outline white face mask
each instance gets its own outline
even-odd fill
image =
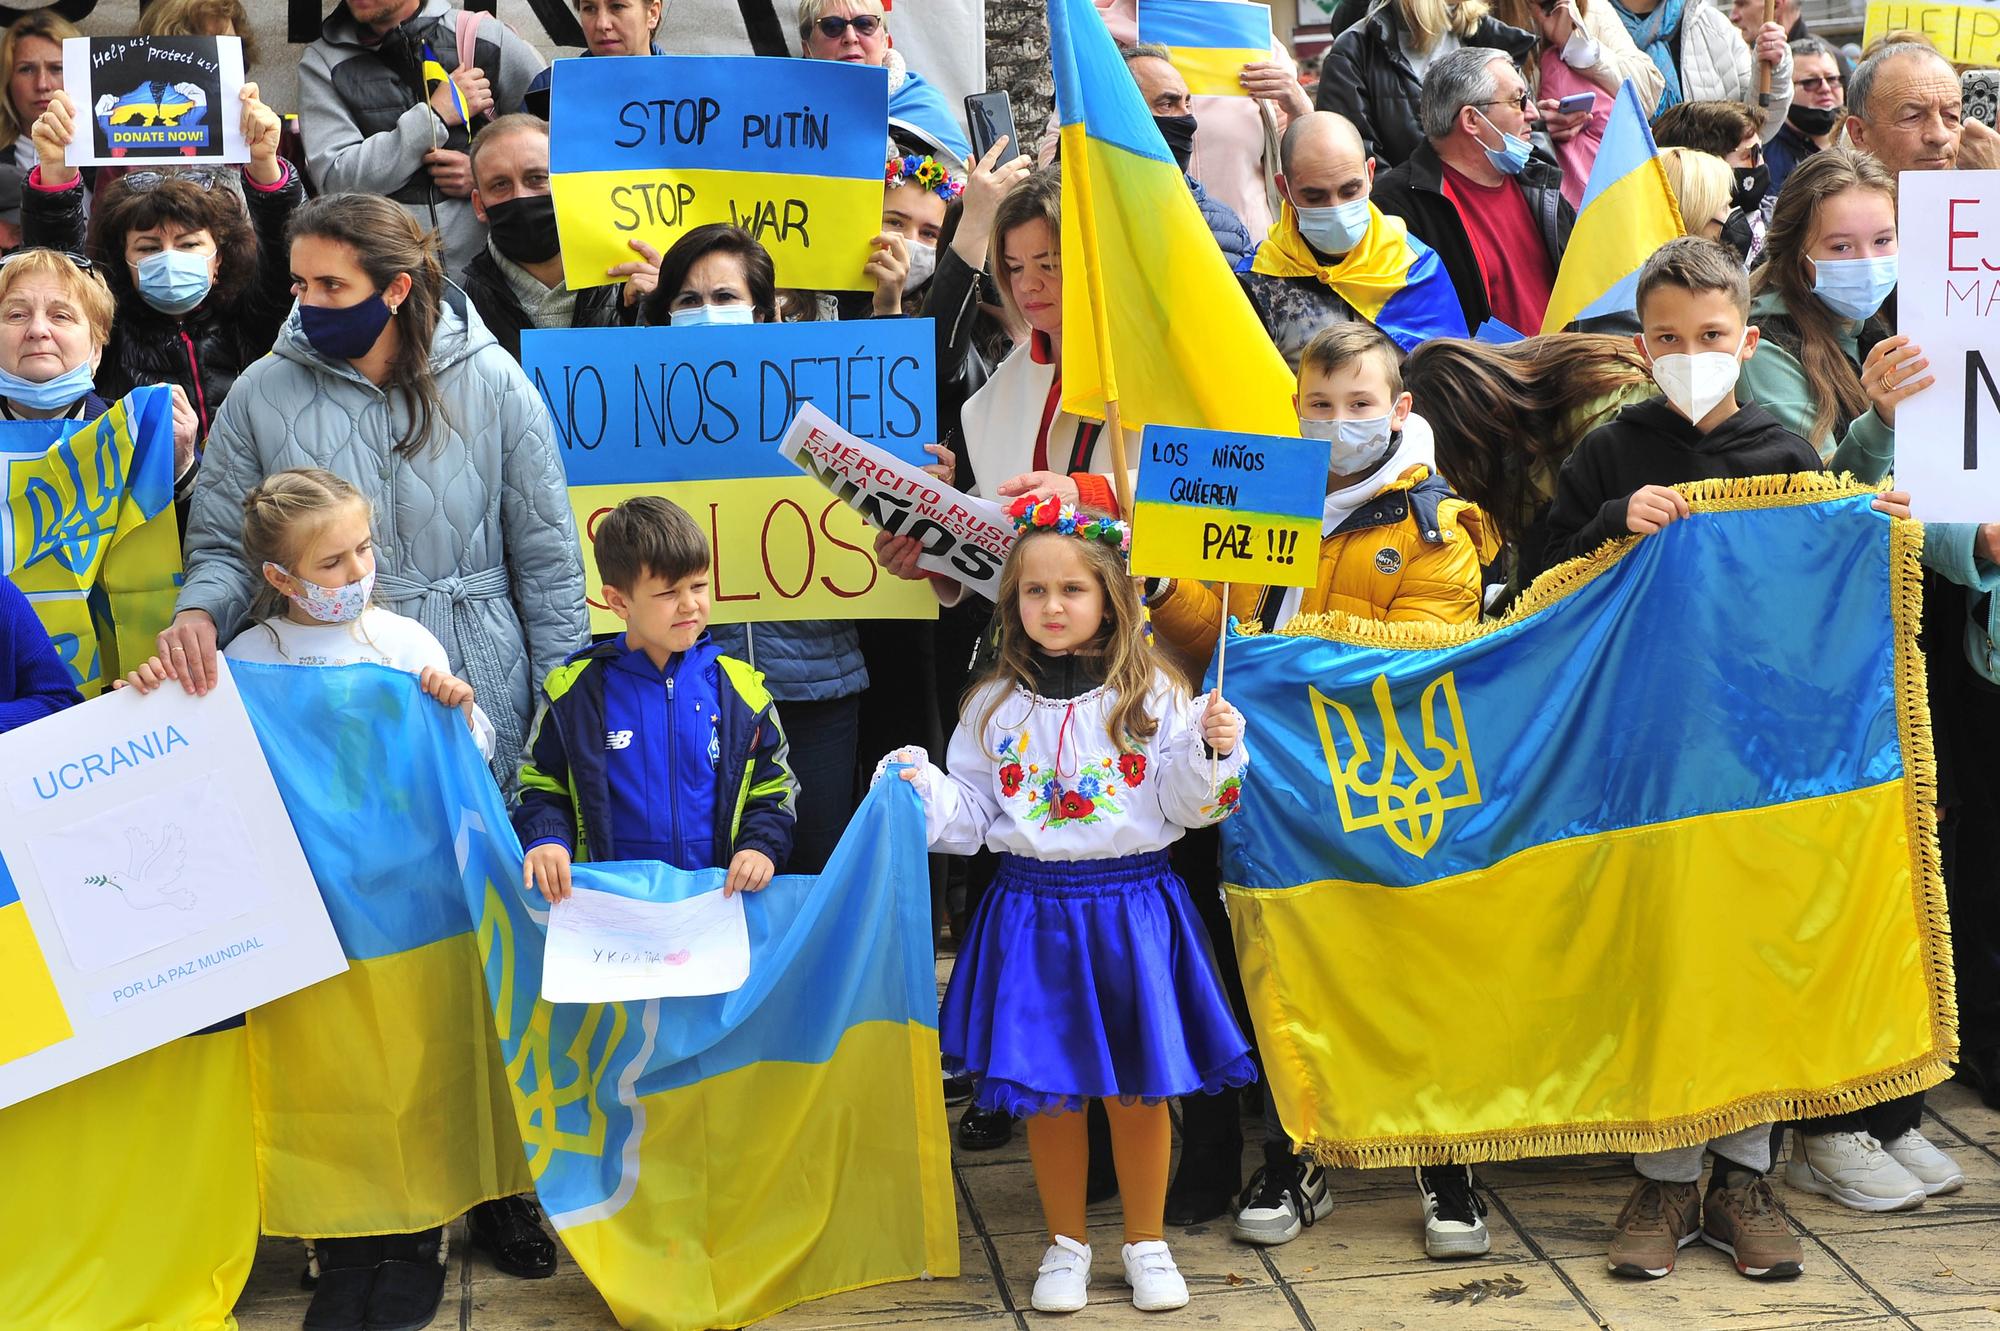
[[[909,260],[909,268],[905,283],[905,291],[914,291],[932,278],[935,272],[937,255],[936,246],[912,239],[905,239]]]
[[[1740,357],[1748,336],[1746,328],[1734,353],[1708,352],[1693,354],[1677,353],[1653,357],[1652,376],[1669,401],[1693,422],[1699,422],[1734,389],[1740,370]]]
[[[1380,465],[1390,452],[1393,443],[1392,414],[1380,418],[1337,420],[1299,419],[1303,437],[1330,442],[1329,469],[1336,474],[1350,477],[1360,475]]]
[[[755,322],[755,308],[749,304],[705,305],[677,308],[670,311],[670,325],[676,327],[731,325],[747,325]]]

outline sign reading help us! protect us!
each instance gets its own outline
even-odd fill
[[[248,162],[248,149],[242,137],[240,93],[244,80],[240,37],[162,37],[70,38],[63,41],[64,85],[79,110],[79,130],[66,150],[65,159],[70,166],[151,162],[170,164]]]
[[[2000,513],[2000,349],[1993,344],[1994,312],[2000,310],[2000,171],[1905,172],[1899,196],[1901,247],[1897,293],[1898,329],[1922,349],[1935,383],[1896,406],[1895,482],[1911,495],[1913,516],[1924,522],[1987,522]]]
[[[0,1107],[12,1104],[339,973],[347,963],[226,664],[219,659],[220,684],[201,699],[170,685],[145,698],[130,690],[107,695],[0,736],[0,991]]]
[[[1011,521],[1000,506],[965,494],[935,479],[913,463],[907,462],[846,432],[814,406],[806,404],[781,446],[781,453],[844,500],[875,529],[916,540],[920,545],[919,568],[950,577],[990,600],[997,600],[1001,568],[1015,536]]]
[[[717,222],[741,225],[770,250],[780,288],[866,290],[862,271],[879,224],[887,152],[888,88],[885,69],[842,62],[745,57],[624,56],[614,79],[600,65],[582,57],[556,61],[551,83],[551,172],[567,282],[573,287],[611,284],[607,269],[635,258],[628,242],[638,238],[664,251],[689,228]]]
[[[874,560],[871,532],[858,514],[779,454],[779,444],[803,404],[814,404],[851,432],[916,468],[932,460],[923,448],[937,437],[933,337],[930,320],[896,320],[675,328],[536,330],[523,334],[523,367],[547,403],[559,442],[583,548],[594,632],[613,632],[621,626],[604,602],[592,548],[596,525],[614,506],[637,494],[659,494],[683,506],[709,534],[712,550],[712,621],[722,624],[826,618],[928,618],[936,615],[936,600],[927,587],[890,576]]]
[[[1148,425],[1144,433],[1135,500],[1131,570],[1136,575],[1309,587],[1318,575],[1317,545],[1324,506],[1330,447],[1326,441]]]

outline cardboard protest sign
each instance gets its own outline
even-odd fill
[[[1244,65],[1272,59],[1272,17],[1269,5],[1248,0],[1139,0],[1137,15],[1138,38],[1141,43],[1161,45],[1169,50],[1171,63],[1187,83],[1193,95],[1248,96],[1239,78]]]
[[[1187,577],[1213,581],[1309,587],[1318,575],[1317,549],[1331,449],[1327,441],[1147,425],[1135,497],[1131,570],[1137,576]]]
[[[241,39],[236,37],[89,37],[64,40],[64,86],[78,108],[78,130],[65,155],[70,166],[149,163],[247,163],[248,151],[242,137],[240,92],[244,81]]]
[[[1947,59],[1959,64],[1990,65],[2000,61],[2000,4],[1988,2],[1954,3],[1928,3],[1923,0],[1872,0],[1866,7],[1864,45],[1871,45],[1883,34],[1893,31],[1916,31],[1932,42]]]
[[[866,290],[862,270],[880,223],[887,149],[888,93],[886,70],[844,62],[743,57],[622,56],[617,78],[606,78],[603,65],[581,57],[556,61],[551,86],[551,174],[567,280],[572,288],[613,283],[606,269],[634,258],[628,241],[641,238],[663,251],[695,226],[719,222],[743,226],[771,252],[779,287],[831,290]]]
[[[1896,487],[1911,494],[1913,516],[1925,522],[1988,522],[2000,516],[2000,348],[1993,341],[1993,313],[2000,308],[2000,171],[1905,172],[1900,178],[1898,329],[1922,349],[1936,383],[1895,407]]]
[[[0,1108],[17,1102],[342,972],[347,963],[225,662],[219,686],[198,699],[171,685],[145,698],[130,690],[104,696],[0,736],[0,942],[0,1000],[10,1017],[0,1028]]]
[[[997,600],[1001,568],[1015,535],[1012,523],[1001,507],[946,486],[914,465],[851,435],[814,406],[806,404],[781,445],[779,452],[844,500],[874,528],[920,541],[919,568],[951,577],[989,600]]]
[[[858,515],[779,455],[778,446],[803,403],[816,403],[853,433],[912,465],[932,461],[923,448],[936,439],[934,351],[930,320],[895,320],[675,328],[532,330],[523,335],[523,366],[550,408],[582,541],[594,632],[619,628],[604,602],[591,548],[597,523],[618,503],[637,494],[660,494],[686,508],[709,533],[713,550],[712,621],[721,624],[826,618],[929,618],[937,605],[928,588],[886,575],[873,558],[873,534]]]

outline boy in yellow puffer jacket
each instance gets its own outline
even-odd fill
[[[1228,614],[1277,628],[1298,615],[1337,611],[1388,622],[1456,624],[1476,621],[1483,607],[1482,567],[1498,554],[1499,542],[1482,510],[1455,495],[1434,471],[1429,427],[1411,414],[1412,398],[1402,387],[1400,349],[1371,323],[1337,324],[1318,333],[1302,351],[1295,405],[1305,436],[1330,440],[1331,452],[1317,583],[1308,589],[1231,586]],[[1321,1166],[1296,1158],[1267,1093],[1265,1162],[1242,1196],[1232,1230],[1240,1241],[1267,1246],[1286,1243],[1330,1209],[1331,1198]],[[1427,1253],[1436,1259],[1487,1253],[1490,1239],[1468,1165],[1418,1170]],[[1218,593],[1200,582],[1163,580],[1148,595],[1156,637],[1193,680],[1202,678],[1212,655],[1224,613]]]
[[[1274,629],[1297,615],[1339,611],[1389,622],[1467,623],[1478,619],[1482,606],[1481,566],[1496,557],[1500,543],[1482,511],[1454,494],[1434,469],[1429,428],[1411,413],[1412,397],[1402,389],[1400,348],[1371,324],[1355,322],[1322,329],[1302,350],[1295,404],[1306,437],[1329,439],[1332,448],[1317,583],[1306,589],[1232,585],[1228,614]],[[1218,593],[1202,582],[1163,579],[1147,597],[1156,636],[1193,680],[1205,673],[1224,618]]]

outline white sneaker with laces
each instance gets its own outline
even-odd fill
[[[1424,1222],[1427,1257],[1444,1260],[1485,1255],[1490,1249],[1490,1233],[1483,1218],[1487,1206],[1474,1189],[1471,1167],[1461,1165],[1416,1170]]]
[[[1786,1179],[1792,1186],[1830,1198],[1851,1209],[1867,1212],[1888,1212],[1920,1206],[1926,1195],[1925,1185],[1901,1163],[1889,1155],[1875,1138],[1864,1132],[1844,1131],[1818,1134],[1795,1133],[1796,1152],[1786,1165]]]
[[[1063,1236],[1057,1236],[1043,1257],[1031,1297],[1031,1306],[1041,1313],[1065,1313],[1079,1311],[1086,1306],[1092,1253],[1090,1247]]]
[[[1963,1186],[1964,1173],[1951,1157],[1930,1143],[1919,1130],[1912,1128],[1891,1141],[1883,1143],[1882,1149],[1919,1181],[1927,1195],[1934,1196],[1955,1191]]]
[[[1122,1254],[1126,1283],[1131,1287],[1133,1307],[1142,1312],[1168,1311],[1185,1307],[1189,1300],[1187,1286],[1176,1265],[1165,1242],[1156,1240],[1123,1245]]]
[[[1232,1227],[1236,1240],[1262,1246],[1279,1246],[1296,1238],[1303,1229],[1330,1213],[1333,1203],[1324,1168],[1311,1160],[1291,1160],[1286,1168],[1274,1170],[1268,1165],[1259,1169],[1246,1189]]]

